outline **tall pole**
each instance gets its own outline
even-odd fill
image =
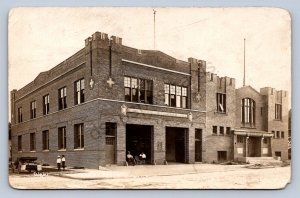
[[[246,50],[245,45],[246,47],[246,39],[244,38],[244,71],[243,82],[243,86],[245,86],[245,74],[246,70],[245,65],[245,55],[246,51],[245,50]]]
[[[155,20],[156,10],[153,9],[154,23],[154,42],[153,40],[154,44],[154,51],[156,46],[155,45],[155,38],[156,40],[155,35]]]

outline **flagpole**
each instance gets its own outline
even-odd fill
[[[155,45],[155,41],[156,37],[155,32],[156,34],[155,29],[155,20],[156,10],[153,9],[154,23],[154,41],[153,39],[154,44],[153,42],[154,49],[155,51],[156,46]]]
[[[246,44],[246,40],[244,37],[244,71],[243,82],[243,86],[245,86],[245,76],[246,68],[245,63],[245,59],[246,47],[245,49]]]

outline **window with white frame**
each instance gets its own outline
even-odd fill
[[[50,108],[49,103],[49,94],[48,94],[44,96],[43,99],[43,115],[45,115],[49,114],[49,106]]]
[[[168,84],[164,84],[165,100],[165,105],[173,107],[183,108],[187,108],[187,88],[185,87],[172,85]]]
[[[58,90],[58,102],[59,110],[61,110],[67,108],[67,98],[66,98],[67,96],[66,87],[64,87]]]
[[[81,79],[79,80],[74,83],[75,89],[75,97],[74,95],[75,100],[73,101],[75,101],[75,105],[83,103],[85,100],[85,93],[84,88],[85,90],[85,84],[84,79]]]
[[[125,101],[134,102],[140,103],[153,104],[153,81],[151,80],[142,79],[131,77],[125,76],[124,79],[124,89]]]
[[[36,101],[32,101],[30,104],[30,117],[31,119],[36,118]]]

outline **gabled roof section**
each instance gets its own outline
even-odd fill
[[[251,86],[249,85],[246,86],[244,86],[237,89],[237,91],[240,90],[245,89],[249,89],[260,95],[262,94],[259,92]]]

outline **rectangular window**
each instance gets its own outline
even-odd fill
[[[220,126],[220,135],[224,135],[224,127],[222,126]]]
[[[281,138],[285,139],[284,138],[285,134],[284,136],[284,131],[281,131]]]
[[[131,92],[132,94],[131,98],[132,98],[131,102],[138,102],[138,79],[134,78],[131,78]]]
[[[18,123],[19,123],[23,122],[22,109],[22,107],[19,107],[18,110]]]
[[[273,137],[273,138],[277,138],[276,137],[275,131],[272,131]]]
[[[85,95],[84,88],[85,86],[84,79],[80,79],[82,80],[79,80],[74,83],[75,90],[74,94],[75,92],[74,100],[75,98],[74,102],[75,100],[75,105],[83,103],[85,100]]]
[[[275,104],[275,119],[280,120],[282,119],[282,105],[280,104]]]
[[[187,108],[187,88],[186,87],[182,87],[182,108]]]
[[[217,93],[216,95],[217,107],[217,112],[220,112],[225,113],[226,111],[226,94],[221,93]]]
[[[74,149],[79,149],[84,148],[84,127],[83,123],[79,124],[74,125]]]
[[[181,87],[177,86],[176,87],[176,107],[181,107],[181,99],[182,95],[181,91]]]
[[[49,131],[47,130],[43,131],[42,132],[42,141],[43,147],[42,145],[43,149],[44,150],[49,150]]]
[[[276,138],[280,138],[280,131],[277,131],[276,134]]]
[[[183,108],[187,108],[187,88],[185,87],[172,85],[166,84],[164,84],[165,98],[165,105],[167,105],[173,107]]]
[[[31,119],[36,118],[36,101],[32,101],[30,104],[30,117]]]
[[[18,151],[22,151],[22,135],[19,135],[18,138]]]
[[[176,86],[172,85],[170,85],[170,105],[171,107],[175,107],[176,105],[176,96],[175,95],[176,91],[174,90],[176,90]]]
[[[60,110],[67,108],[67,98],[66,100],[67,95],[66,91],[66,87],[64,87],[58,90],[58,99],[59,105],[58,103],[59,109]]]
[[[217,135],[217,129],[218,127],[217,126],[213,126],[213,131],[212,131],[214,135]]]
[[[231,130],[231,127],[226,127],[226,135],[230,135],[231,133],[230,134]]]
[[[169,84],[164,84],[165,98],[165,105],[169,106],[169,100],[170,86]]]
[[[241,120],[244,125],[253,126],[255,125],[255,109],[256,111],[255,101],[253,99],[249,98],[243,98],[241,101]]]
[[[124,77],[124,89],[125,101],[134,102],[140,103],[153,104],[153,81],[151,80],[141,79],[130,77]]]
[[[263,139],[263,144],[268,144],[268,139],[266,138]]]
[[[30,151],[35,151],[36,147],[36,144],[35,133],[30,133]]]
[[[45,115],[49,114],[49,94],[43,97],[43,115]]]
[[[62,149],[66,149],[66,127],[61,127],[59,128],[58,129],[58,149],[60,150]]]
[[[105,125],[106,123],[106,145],[115,145],[115,138],[117,130],[117,123],[106,122]]]
[[[243,136],[239,136],[238,134],[237,139],[237,143],[244,143],[244,137]]]

